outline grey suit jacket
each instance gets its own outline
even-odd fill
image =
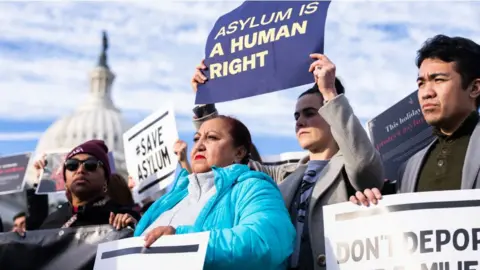
[[[462,176],[461,189],[480,189],[480,173],[479,175],[480,167],[480,122],[479,120],[470,139],[465,158],[463,167]],[[408,193],[415,192],[416,187],[419,175],[421,169],[427,154],[437,140],[434,140],[430,145],[413,155],[400,170],[397,185],[398,193]]]
[[[310,240],[313,254],[315,269],[325,269],[325,252],[323,218],[323,206],[348,201],[348,185],[358,191],[362,191],[367,188],[382,188],[384,179],[383,166],[380,155],[373,146],[360,122],[353,112],[346,97],[342,94],[327,103],[319,110],[320,114],[330,126],[332,134],[339,147],[339,151],[334,155],[328,164],[322,171],[311,195],[308,216]],[[302,180],[307,165],[301,165],[279,185],[281,191],[288,209],[295,210],[297,206],[291,207],[297,190]]]

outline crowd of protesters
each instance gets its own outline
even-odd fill
[[[48,203],[43,196],[27,190],[28,209],[14,217],[12,231],[22,234],[30,230],[36,230],[110,224],[118,229],[130,226],[135,229],[134,236],[143,236],[147,248],[161,236],[210,231],[210,235],[204,269],[325,269],[326,263],[323,224],[323,206],[348,201],[358,204],[376,204],[382,197],[382,189],[385,182],[382,160],[352,108],[347,97],[348,93],[336,75],[335,64],[325,55],[312,53],[310,71],[316,83],[298,97],[295,108],[290,108],[295,124],[295,135],[299,144],[308,154],[297,165],[264,166],[248,128],[239,120],[219,114],[214,104],[200,105],[194,108],[193,122],[196,127],[189,162],[187,156],[187,143],[178,140],[174,148],[182,169],[169,192],[140,209],[132,199],[130,181],[110,172],[108,149],[102,140],[90,140],[76,147],[67,155],[63,168],[68,202],[62,204],[52,213],[48,214]],[[469,39],[438,35],[426,41],[417,54],[418,79],[418,97],[424,118],[433,128],[436,138],[429,146],[412,156],[400,170],[396,187],[396,193],[452,190],[480,188],[480,151],[480,126],[478,110],[480,102],[480,46]],[[208,82],[203,72],[208,68],[203,62],[196,69],[191,82],[193,90],[197,92],[197,86]],[[34,165],[38,172],[45,166],[45,159],[39,159]]]

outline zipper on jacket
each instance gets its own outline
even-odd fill
[[[216,193],[207,203],[207,204],[201,212],[195,223],[195,227],[199,227],[203,228],[203,226],[206,220],[207,216],[209,216],[213,209],[221,198],[238,182],[235,180],[230,187],[226,187],[220,192],[222,193]],[[214,171],[220,174],[223,179],[225,176],[223,171],[219,172],[220,171]]]

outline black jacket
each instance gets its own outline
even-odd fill
[[[109,224],[109,219],[111,211],[115,214],[122,213],[128,213],[138,221],[140,219],[140,215],[130,207],[121,206],[113,201],[109,200],[102,204],[103,199],[99,199],[78,208],[77,212],[77,220],[70,227],[74,227]],[[75,213],[74,209],[69,202],[59,205],[57,210],[48,216],[39,229],[50,229],[61,228]]]
[[[40,227],[48,215],[49,210],[48,199],[48,195],[39,195],[35,194],[35,189],[30,188],[26,190],[27,206],[27,212],[26,225],[27,231],[36,230]]]

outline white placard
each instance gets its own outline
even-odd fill
[[[125,151],[125,158],[129,175],[133,177],[136,185],[139,197],[143,198],[155,193],[165,188],[174,181],[175,172],[178,162],[177,157],[173,151],[173,146],[178,137],[173,106],[166,106],[150,115],[127,131],[123,136]]]
[[[261,156],[263,165],[275,165],[292,164],[296,164],[302,159],[308,155],[308,152],[307,152],[301,151],[303,152],[287,152],[275,155]]]
[[[343,203],[323,207],[324,221],[327,270],[369,269],[382,270],[473,270],[480,269],[480,190],[463,190],[461,191],[425,192],[385,196],[377,206],[361,207],[351,203]]]
[[[204,264],[209,237],[209,232],[203,232],[201,233],[163,236],[158,239],[148,249],[144,247],[144,237],[137,237],[103,243],[98,246],[97,253],[95,261],[94,270],[112,270],[151,269],[174,270],[184,269],[193,270],[202,270]]]

